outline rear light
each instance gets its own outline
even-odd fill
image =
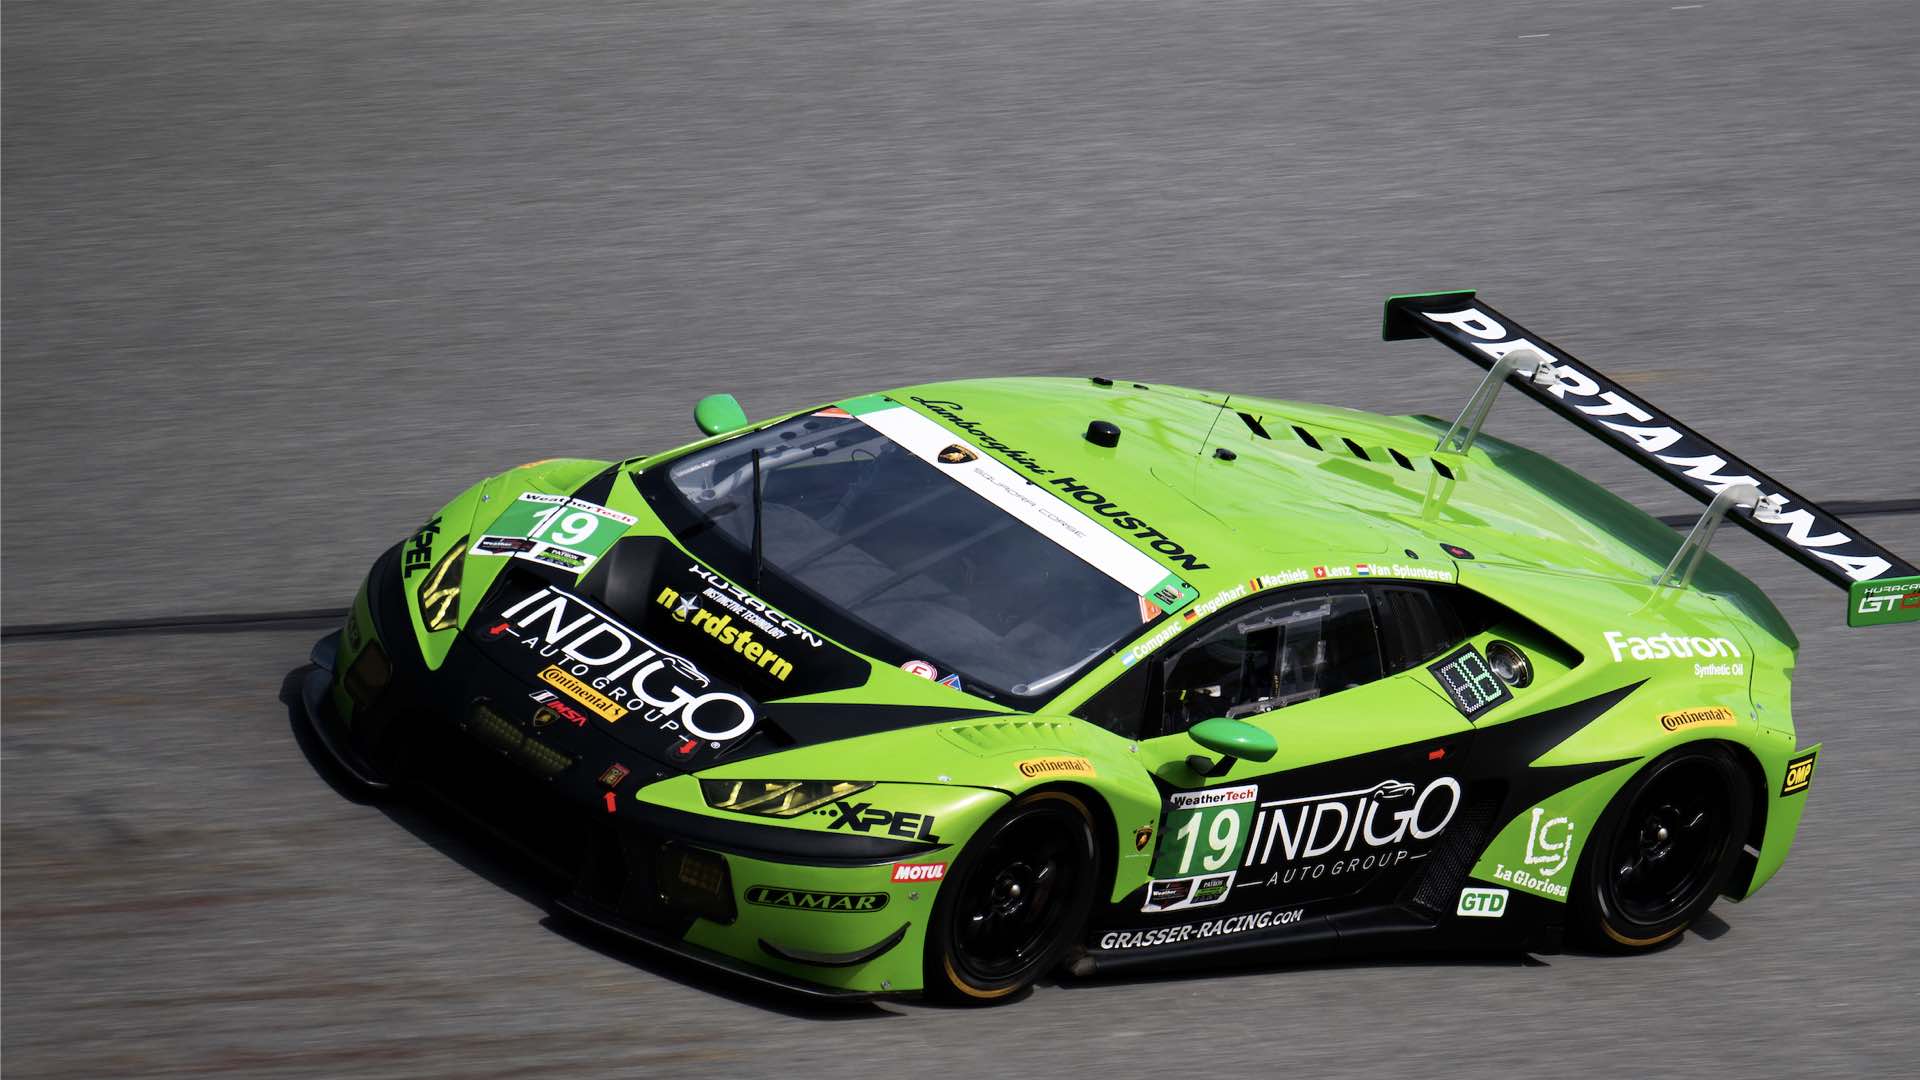
[[[347,693],[361,707],[370,707],[375,703],[390,683],[393,671],[390,661],[377,641],[371,641],[359,654],[344,675],[343,684]]]
[[[718,923],[731,924],[736,916],[728,866],[724,856],[670,842],[659,848],[655,866],[655,882],[661,902],[670,908],[700,916]]]

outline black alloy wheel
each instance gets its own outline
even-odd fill
[[[934,996],[978,1003],[1007,998],[1056,966],[1084,927],[1093,893],[1098,862],[1090,812],[1080,797],[1061,791],[1038,791],[1020,797],[979,831],[958,859],[954,872],[943,882],[927,938],[925,985]]]
[[[1631,780],[1609,807],[1582,862],[1579,898],[1580,928],[1594,944],[1626,951],[1649,949],[1671,940],[1707,910],[1725,887],[1750,824],[1752,807],[1746,779],[1728,752],[1717,744],[1703,743],[1680,747],[1662,756]]]

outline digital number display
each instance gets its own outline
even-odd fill
[[[1428,670],[1446,692],[1454,705],[1463,716],[1470,719],[1510,699],[1513,695],[1506,684],[1493,674],[1484,658],[1474,646],[1468,644],[1428,666]]]

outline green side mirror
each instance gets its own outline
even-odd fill
[[[1236,719],[1217,717],[1199,722],[1187,731],[1190,737],[1204,748],[1227,757],[1258,762],[1264,762],[1274,757],[1278,750],[1277,742],[1272,734],[1251,724]]]
[[[722,434],[744,428],[750,423],[741,405],[732,395],[723,393],[704,397],[695,405],[694,414],[696,425],[703,434],[710,436]]]

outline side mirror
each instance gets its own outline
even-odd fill
[[[749,421],[741,405],[732,395],[723,393],[704,397],[695,405],[694,414],[696,425],[702,433],[709,436],[718,435],[745,428]]]
[[[1222,755],[1218,761],[1210,762],[1198,755],[1190,756],[1187,763],[1203,776],[1215,776],[1225,774],[1234,758],[1262,762],[1274,757],[1278,750],[1277,742],[1272,733],[1238,719],[1216,717],[1199,722],[1189,729],[1188,735],[1203,748]]]

